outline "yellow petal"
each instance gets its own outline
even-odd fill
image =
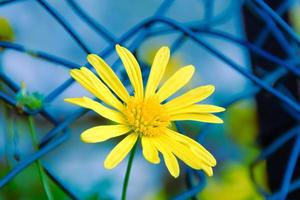
[[[216,116],[212,114],[208,114],[194,113],[187,113],[185,114],[179,114],[171,115],[170,118],[171,121],[183,121],[187,120],[203,122],[212,123],[223,123],[223,120]]]
[[[145,96],[146,98],[151,96],[154,95],[155,92],[162,78],[169,60],[170,56],[170,52],[169,48],[164,46],[165,47],[161,47],[156,54],[153,62],[149,76],[146,88]]]
[[[93,110],[101,116],[105,118],[109,119],[118,123],[125,124],[126,122],[126,120],[123,115],[119,112],[115,110],[113,110],[102,105],[102,104],[87,97],[81,97],[79,98],[70,98],[64,99],[64,101],[78,105],[85,108]]]
[[[90,82],[94,87],[97,92],[97,93],[101,100],[107,104],[112,106],[120,110],[124,108],[123,104],[119,101],[111,91],[105,85],[95,74],[85,67],[82,67],[81,70],[86,76],[86,77],[90,79],[91,82]]]
[[[169,114],[172,115],[178,114],[195,113],[214,113],[221,112],[225,111],[225,109],[221,107],[212,105],[200,104],[195,104],[184,108],[176,110],[171,111]]]
[[[107,169],[111,169],[115,167],[125,158],[132,148],[136,142],[138,137],[138,135],[134,133],[132,133],[123,139],[120,143],[116,145],[106,158],[104,163],[104,167]]]
[[[164,133],[170,138],[172,138],[176,140],[181,143],[188,145],[191,150],[195,152],[198,155],[206,160],[211,166],[215,166],[216,165],[216,161],[212,154],[206,150],[203,146],[194,140],[184,135],[172,130],[166,128],[165,130],[164,128]]]
[[[198,170],[204,170],[204,171],[208,176],[212,176],[213,172],[212,167],[216,165],[212,165],[205,157],[201,156],[201,154],[198,154],[191,148],[187,144],[177,141],[173,138],[166,135],[164,135],[161,137],[165,144],[171,143],[172,144],[168,146],[172,149],[172,151],[175,155],[176,156],[186,164],[192,168]]]
[[[142,76],[141,72],[140,67],[137,61],[131,52],[125,48],[120,46],[121,45],[116,45],[116,50],[122,61],[126,71],[129,77],[131,83],[134,89],[135,93],[136,96],[140,99],[144,98],[143,97],[143,85]]]
[[[129,126],[125,125],[100,125],[102,126],[98,126],[85,130],[81,135],[81,140],[84,142],[89,143],[93,143],[102,142],[115,137],[128,133],[131,129]]]
[[[164,101],[166,99],[172,95],[180,89],[189,82],[193,75],[195,70],[194,66],[190,65],[186,66],[181,68],[170,77],[162,86],[158,91],[157,94],[158,97],[160,102]]]
[[[154,164],[158,164],[160,161],[159,154],[158,156],[158,151],[154,145],[153,144],[150,137],[143,136],[141,140],[142,144],[143,154],[146,159],[150,162]]]
[[[169,109],[167,110],[172,111],[186,107],[201,101],[205,99],[209,96],[214,92],[214,86],[212,85],[207,85],[205,86],[201,86],[191,90],[178,97],[175,98],[165,104],[164,105]]]
[[[102,58],[95,54],[89,54],[87,58],[87,59],[91,65],[95,68],[98,74],[101,78],[112,90],[116,94],[122,99],[126,104],[127,100],[128,102],[129,96],[128,92],[120,80],[116,75],[112,69],[110,67]]]
[[[212,167],[205,165],[206,166],[202,166],[204,167],[202,168],[207,175],[211,177],[212,175],[213,177],[213,171]]]
[[[123,105],[111,92],[102,82],[99,78],[97,78],[95,74],[85,67],[81,67],[79,71],[79,69],[75,69],[71,70],[71,76],[84,87],[90,92],[102,101],[109,105],[110,105],[120,110],[124,107]]]
[[[211,166],[204,158],[199,155],[198,155],[190,148],[186,145],[177,141],[174,139],[165,135],[162,135],[160,138],[165,145],[170,144],[168,145],[171,151],[181,160],[189,166],[194,169],[200,170],[201,169],[206,168],[206,166],[210,167]]]
[[[154,141],[156,147],[162,154],[164,158],[164,161],[171,175],[175,178],[177,178],[179,175],[180,171],[178,162],[176,158],[173,154],[169,149],[169,145],[171,144],[165,144],[161,141],[160,137],[154,137],[153,136],[152,141]]]

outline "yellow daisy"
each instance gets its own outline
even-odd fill
[[[170,129],[171,121],[177,121],[190,120],[203,122],[216,123],[224,123],[221,119],[211,113],[224,111],[224,108],[216,106],[204,104],[196,104],[211,95],[214,91],[214,85],[207,85],[198,87],[170,100],[165,102],[190,81],[195,71],[194,67],[190,65],[183,67],[177,71],[159,87],[162,78],[169,60],[170,55],[170,51],[168,47],[161,47],[155,56],[146,86],[144,91],[141,70],[137,61],[131,52],[120,45],[116,45],[116,50],[122,61],[134,90],[134,95],[130,95],[120,80],[106,62],[98,56],[94,54],[88,55],[87,59],[97,72],[101,80],[91,71],[85,67],[71,70],[71,76],[85,88],[99,99],[102,103],[87,97],[73,98],[68,98],[64,100],[66,101],[94,111],[101,116],[117,123],[116,125],[101,125],[88,129],[81,134],[81,140],[88,143],[93,143],[102,142],[122,135],[126,136],[109,154],[104,163],[104,168],[111,169],[117,166],[126,156],[134,146],[138,139],[140,139],[145,159],[152,163],[157,164],[160,162],[159,151],[162,155],[165,163],[172,176],[179,177],[179,166],[176,156],[192,168],[205,171],[207,175],[212,176],[213,172],[212,169],[216,164],[215,158],[201,145],[192,139],[175,131]]]

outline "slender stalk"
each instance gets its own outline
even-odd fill
[[[126,200],[126,195],[129,179],[130,174],[133,161],[136,150],[137,144],[137,142],[136,142],[133,148],[132,148],[128,162],[128,163],[125,176],[123,184],[122,194],[122,198],[120,199],[125,200]]]
[[[45,173],[44,172],[42,165],[40,160],[37,160],[36,163],[38,170],[38,171],[40,178],[42,184],[46,195],[48,200],[53,200],[53,198],[48,181]],[[33,145],[35,150],[38,150],[38,144],[35,127],[34,120],[32,116],[28,116],[28,122],[31,136]]]

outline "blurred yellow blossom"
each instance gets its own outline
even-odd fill
[[[254,200],[259,200],[264,199],[256,190],[251,179],[250,180],[250,175],[249,171],[247,167],[238,163],[232,162],[223,167],[222,174],[219,179],[209,179],[207,185],[204,189],[199,195],[200,199],[205,200],[219,199],[226,200],[245,200],[249,199]]]
[[[2,17],[0,17],[0,41],[8,41],[10,42],[14,40],[14,34],[13,29],[9,22],[6,18]]]

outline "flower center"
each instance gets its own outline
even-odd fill
[[[155,136],[162,133],[161,129],[170,125],[170,118],[166,111],[166,109],[160,104],[156,98],[152,98],[141,100],[137,99],[136,97],[132,97],[127,104],[123,112],[126,117],[129,126],[131,126],[133,131],[143,136]]]

